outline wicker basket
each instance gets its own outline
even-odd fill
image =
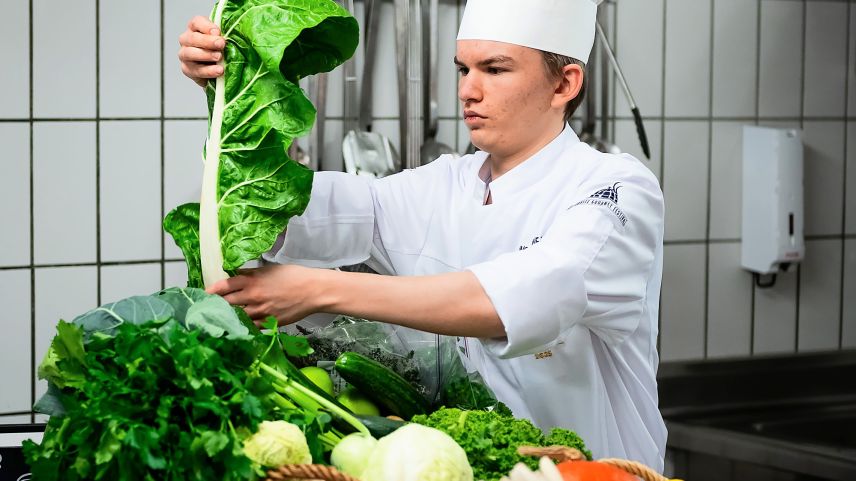
[[[293,480],[314,481],[360,481],[355,478],[340,472],[331,466],[317,465],[286,465],[268,472],[267,481],[289,481]],[[552,446],[550,447],[521,447],[517,449],[521,455],[538,457],[547,456],[557,461],[578,461],[587,459],[579,450],[562,446]],[[638,462],[612,458],[604,458],[596,461],[617,467],[646,481],[680,481],[678,480],[670,480],[648,467]]]

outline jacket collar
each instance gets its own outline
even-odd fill
[[[500,202],[529,187],[545,177],[554,166],[556,160],[565,149],[581,141],[570,126],[566,123],[561,133],[554,139],[531,157],[520,163],[497,179],[493,179],[487,184],[489,173],[489,167],[487,161],[489,154],[480,151],[476,163],[479,167],[476,173],[481,182],[476,182],[476,198],[484,199],[484,189],[489,187],[493,203]]]

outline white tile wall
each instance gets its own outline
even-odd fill
[[[845,126],[843,121],[805,121],[803,133],[804,153],[805,219],[805,235],[826,235],[842,233],[842,215],[844,180],[844,152]]]
[[[846,100],[845,94],[846,86],[847,33],[849,24],[847,16],[848,4],[843,2],[806,2],[805,79],[805,104],[804,115],[808,117],[817,116],[841,116],[845,114]]]
[[[187,285],[187,271],[185,261],[174,261],[164,263],[164,276],[165,278],[164,287],[175,287],[177,286],[182,287]]]
[[[31,405],[30,382],[32,375],[29,368],[31,348],[31,272],[28,268],[20,270],[0,270],[0,305],[4,306],[0,319],[4,332],[0,339],[0,386],[0,413],[28,411]]]
[[[845,294],[842,300],[843,304],[842,315],[842,338],[841,343],[844,348],[856,348],[856,296],[852,295],[856,290],[856,239],[846,239],[845,244],[844,261],[843,266],[844,272],[843,291]]]
[[[453,61],[455,54],[455,42],[439,42],[438,55],[438,67],[437,76],[439,116],[458,118],[462,114],[457,97],[457,84],[458,78],[457,69]],[[439,30],[440,38],[451,39],[456,37],[458,28],[458,7],[457,2],[439,2]]]
[[[622,151],[630,154],[640,160],[659,178],[662,171],[662,121],[648,118],[643,120],[643,124],[647,138],[651,155],[651,159],[646,159],[642,150],[634,120],[617,120],[614,127],[615,139],[615,143]]]
[[[847,122],[846,155],[846,168],[845,213],[846,217],[845,228],[845,234],[856,234],[856,123]],[[853,90],[855,97],[856,95],[856,90]]]
[[[808,240],[806,244],[805,260],[801,263],[800,276],[798,346],[799,352],[837,349],[839,341],[841,312],[841,277],[842,261],[841,256],[842,240]]]
[[[161,290],[161,263],[149,263],[147,264],[123,265],[110,265],[101,267],[101,304],[117,301],[131,296],[148,295]]]
[[[29,42],[29,2],[7,2],[3,4],[4,12],[4,36],[11,41],[0,42],[0,56],[8,66],[0,77],[0,118],[29,118],[30,83],[29,58],[30,47]]]
[[[799,2],[772,0],[761,0],[760,76],[759,97],[759,112],[761,116],[798,117],[801,111],[803,55],[802,57],[803,3]]]
[[[51,264],[92,262],[96,261],[96,229],[95,122],[39,122],[34,125],[33,175],[34,219],[34,254],[36,264]]]
[[[796,301],[797,275],[795,271],[778,275],[775,285],[770,288],[754,288],[755,298],[754,353],[759,354],[786,353],[796,351]]]
[[[661,362],[700,358],[704,356],[705,344],[705,245],[665,245],[664,250],[664,267],[661,302],[660,355]]]
[[[666,207],[665,240],[697,240],[705,238],[707,226],[708,176],[709,122],[693,121],[666,121],[665,126],[664,168],[663,185]]]
[[[101,123],[100,144],[100,171],[101,259],[105,262],[153,259],[159,259],[161,255],[161,196],[160,121],[106,121]]]
[[[99,3],[100,27],[99,47],[100,51],[100,115],[104,117],[122,117],[159,116],[161,111],[160,92],[161,64],[160,31],[160,4],[155,2],[141,2],[134,0],[112,0],[107,2]],[[175,57],[165,60],[173,61]]]
[[[323,154],[321,160],[321,170],[344,171],[344,163],[342,145],[342,141],[345,135],[344,128],[344,122],[341,120],[330,120],[326,122],[324,134]],[[377,130],[373,124],[373,131]]]
[[[738,239],[741,235],[742,201],[742,136],[743,122],[719,121],[714,121],[712,127],[711,180],[710,207],[710,238],[715,239]]]
[[[856,64],[856,35],[852,34],[856,31],[856,10],[850,4],[849,13],[849,43],[848,47],[849,57],[846,65],[851,66],[847,69],[848,79],[847,115],[851,115],[856,112],[856,75],[852,66]]]
[[[616,56],[621,65],[628,82],[632,87],[641,114],[647,116],[662,116],[664,44],[663,34],[664,30],[664,0],[624,0],[618,5],[617,16],[618,30],[617,35]],[[617,103],[617,112],[629,113],[629,103],[621,96]]]
[[[41,362],[56,332],[56,325],[60,319],[70,322],[76,317],[98,306],[98,294],[97,267],[92,266],[84,267],[38,268],[35,271],[35,353],[36,366]],[[46,390],[46,381],[37,381],[36,390],[36,401]]]
[[[13,266],[30,264],[30,183],[29,156],[30,140],[29,123],[15,123],[0,123],[0,143],[3,147],[4,154],[0,159],[3,175],[0,175],[0,217],[4,223],[3,234],[0,238],[0,265]]]
[[[758,3],[752,3],[745,0],[715,0],[714,5],[714,42],[713,65],[713,108],[712,112],[714,116],[752,116],[756,115],[757,93],[758,52],[757,46],[758,20]]]
[[[749,355],[751,351],[752,307],[752,276],[742,269],[740,264],[741,248],[740,243],[715,243],[710,245],[708,268],[708,323],[707,352],[709,357],[732,357]]]
[[[166,121],[164,132],[164,209],[166,214],[179,205],[190,202],[199,202],[203,164],[202,150],[207,134],[207,125],[206,121],[192,120],[190,121]],[[165,258],[182,258],[181,252],[176,246],[170,235],[164,233],[165,243]]]
[[[0,416],[0,425],[21,424],[30,424],[30,415],[14,415],[12,416]]]
[[[96,76],[95,9],[95,0],[79,0],[72,3],[54,0],[33,0],[33,108],[35,117],[91,117],[95,115]]]
[[[163,17],[164,27],[163,33],[164,55],[164,112],[167,117],[207,117],[207,108],[204,93],[202,89],[183,75],[180,70],[180,65],[176,58],[179,47],[178,40],[179,35],[186,30],[188,21],[195,15],[207,16],[211,13],[214,2],[209,0],[164,1],[164,13]]]
[[[667,0],[665,76],[665,115],[670,116],[688,116],[693,117],[706,116],[710,113],[711,33],[711,10],[712,0]],[[675,42],[670,39],[680,39]]]

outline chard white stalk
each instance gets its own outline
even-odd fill
[[[219,199],[217,197],[217,190],[221,148],[223,115],[225,106],[225,62],[222,58],[217,64],[224,68],[224,74],[215,80],[215,98],[212,110],[206,148],[200,205],[200,224],[199,228],[201,265],[204,285],[208,287],[220,280],[229,277],[223,269],[223,257],[220,241],[218,214]],[[216,9],[213,21],[221,31],[222,14],[227,0],[219,0]]]

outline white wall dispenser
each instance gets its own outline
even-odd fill
[[[792,129],[777,129],[744,125],[743,132],[742,266],[753,273],[755,282],[760,287],[771,287],[775,282],[777,273],[787,271],[804,258],[803,215],[803,148],[800,131]]]

